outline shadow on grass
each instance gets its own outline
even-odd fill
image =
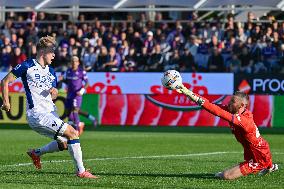
[[[182,174],[184,173],[178,174],[172,174],[164,173],[166,174],[160,173],[114,173],[98,172],[93,173],[96,175],[99,175],[99,177],[108,176],[117,176],[136,177],[156,177],[175,178],[173,177],[182,178],[191,178],[210,179],[215,179],[217,178],[213,175],[215,174],[207,173],[190,173]],[[71,172],[42,171],[22,171],[4,170],[6,171],[1,171],[2,175],[7,175],[5,176],[12,175],[18,176],[21,175],[44,175],[45,177],[54,176],[67,176],[72,178],[73,176],[75,179],[75,174],[69,173]]]
[[[97,183],[99,179],[82,179],[78,178],[75,174],[69,172],[43,171],[1,171],[1,176],[4,176],[3,179],[0,177],[1,182],[0,183],[0,187],[1,189],[1,184],[18,184],[20,188],[24,186],[22,185],[31,185],[34,187],[40,188],[44,187],[45,188],[50,188],[48,187],[54,188],[55,186],[60,187],[62,186],[63,188],[70,187],[91,186],[95,183]]]
[[[94,187],[94,183],[92,182],[85,182],[88,180],[84,179],[86,180],[82,183],[75,183],[71,181],[73,180],[67,180],[67,182],[58,182],[43,180],[45,181],[39,180],[17,180],[13,181],[9,180],[1,181],[2,184],[17,184],[19,188],[20,187],[23,188],[21,187],[27,188],[29,184],[30,185],[34,186],[32,188],[36,187],[37,188],[56,188],[60,187],[64,188],[69,187],[78,187],[87,186]],[[91,179],[96,182],[99,180],[97,179]],[[27,186],[25,186],[23,185],[27,185]]]
[[[97,172],[94,174],[101,176],[105,175],[106,176],[119,176],[136,177],[160,177],[175,178],[173,177],[182,178],[194,178],[211,179],[215,179],[217,178],[213,175],[215,174],[207,173],[197,173],[175,174],[170,174],[164,173],[166,174],[160,173],[104,173]]]
[[[3,170],[5,171],[0,171],[0,173],[8,175],[20,175],[18,174],[27,175],[59,175],[68,176],[72,176],[76,175],[69,172],[47,171],[43,171],[37,170],[31,171],[25,170],[27,171],[22,171],[16,170],[18,171],[12,170]]]

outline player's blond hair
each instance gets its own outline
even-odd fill
[[[249,104],[249,96],[245,93],[240,91],[236,91],[234,94],[234,96],[235,96],[241,99],[242,101],[243,99],[244,105],[245,103],[247,108]]]
[[[56,46],[56,42],[55,38],[54,38],[50,36],[45,36],[47,37],[41,37],[38,42],[36,46],[37,51],[47,48],[54,47]]]

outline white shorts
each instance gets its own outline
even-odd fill
[[[28,114],[27,116],[27,120],[29,124],[30,127],[35,131],[42,135],[46,136],[55,140],[59,137],[57,136],[62,136],[66,129],[68,125],[68,124],[61,120],[57,114],[56,112],[52,112],[48,113],[36,113]]]

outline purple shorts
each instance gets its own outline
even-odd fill
[[[77,108],[81,108],[82,100],[82,96],[77,96],[73,98],[67,98],[65,102],[65,108],[70,109]]]

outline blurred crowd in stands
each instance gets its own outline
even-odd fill
[[[80,57],[82,66],[88,71],[154,72],[158,72],[170,69],[174,69],[185,72],[223,72],[246,73],[278,73],[284,71],[284,22],[280,23],[272,17],[268,17],[268,22],[259,22],[255,21],[253,13],[249,12],[247,21],[243,23],[236,22],[232,14],[227,15],[226,21],[196,22],[198,15],[193,15],[187,22],[176,21],[172,24],[163,22],[162,13],[157,13],[154,21],[148,21],[146,17],[142,12],[140,20],[128,20],[118,23],[102,23],[99,19],[95,19],[90,22],[85,20],[84,15],[79,15],[79,23],[67,22],[65,29],[60,22],[63,18],[58,14],[56,18],[57,23],[40,22],[47,21],[45,13],[41,12],[27,22],[20,15],[7,19],[0,29],[0,71],[7,71],[28,58],[36,58],[36,42],[40,37],[48,35],[55,37],[58,43],[54,65],[56,71],[66,71],[73,55]]]

